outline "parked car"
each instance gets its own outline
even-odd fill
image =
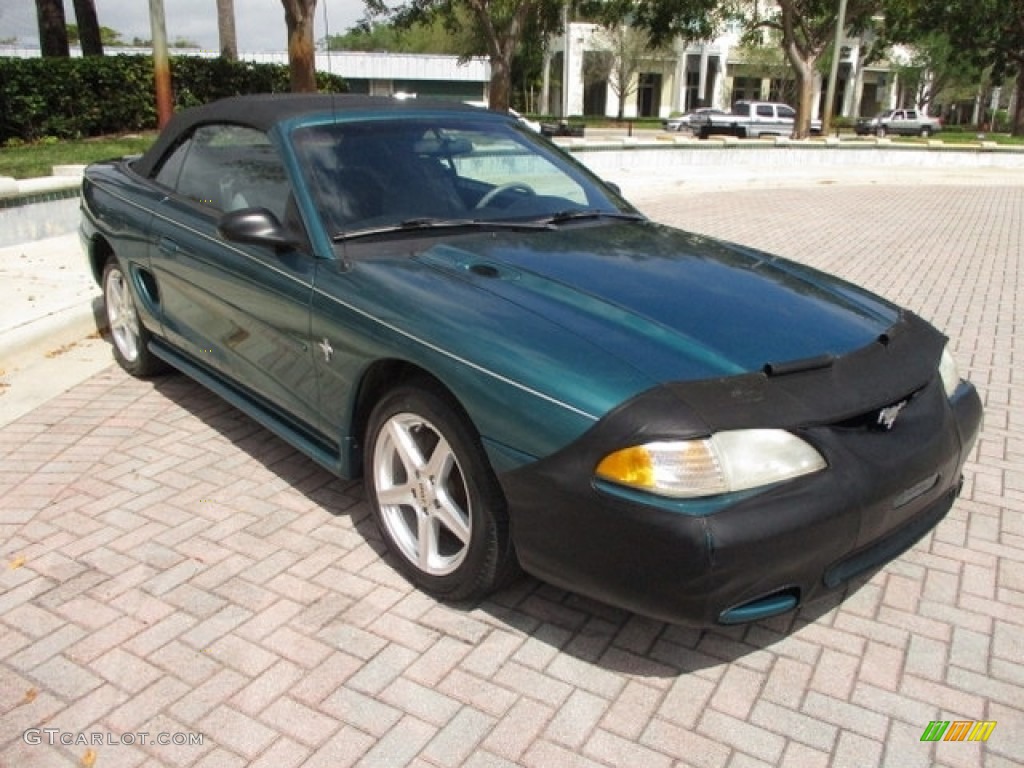
[[[943,130],[941,120],[929,116],[915,109],[886,110],[873,118],[859,118],[855,125],[855,131],[857,135],[875,135],[882,137],[892,134],[907,136],[915,136],[928,137]]]
[[[759,138],[763,136],[788,136],[793,133],[796,119],[796,110],[785,104],[773,102],[749,101],[736,101],[729,113],[704,113],[693,116],[690,121],[690,130],[700,138],[705,139],[713,135],[730,135],[742,138]],[[822,125],[820,120],[811,120],[811,133],[820,133]]]
[[[692,130],[691,121],[694,115],[719,115],[726,114],[723,110],[711,108],[699,108],[680,115],[667,118],[662,120],[663,128],[667,131],[680,132]]]
[[[537,133],[541,133],[541,125],[539,121],[527,117],[510,108],[508,113],[530,129]]]
[[[397,567],[413,584],[444,600],[480,599],[523,569],[554,584],[657,618],[698,625],[732,624],[780,614],[837,589],[899,555],[943,519],[961,489],[963,464],[977,437],[982,408],[974,387],[959,377],[945,337],[924,320],[858,287],[779,257],[653,223],[563,151],[507,116],[451,103],[338,95],[271,95],[232,98],[179,113],[142,157],[93,164],[83,177],[81,234],[92,272],[102,287],[115,360],[130,374],[147,377],[170,365],[205,385],[343,479],[364,477],[368,505]]]
[[[581,138],[585,136],[586,127],[583,122],[573,122],[563,119],[556,122],[545,122],[540,124],[540,134],[548,138],[557,137],[574,137]]]
[[[541,129],[541,124],[537,121],[527,117],[512,108],[508,108],[507,113],[535,132],[540,133]],[[489,105],[487,101],[477,100],[469,100],[462,103],[483,109],[489,109]]]

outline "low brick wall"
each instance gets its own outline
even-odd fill
[[[992,143],[980,143],[976,145],[949,145],[936,139],[924,145],[899,144],[884,140],[856,141],[821,140],[806,142],[792,142],[786,139],[760,140],[713,139],[709,140],[681,139],[643,142],[626,139],[618,141],[594,142],[583,140],[558,140],[559,144],[597,173],[607,176],[619,170],[657,174],[668,174],[689,169],[740,168],[758,169],[766,173],[774,169],[847,167],[852,168],[872,167],[927,168],[974,168],[985,167],[1024,168],[1024,147],[1000,147]]]

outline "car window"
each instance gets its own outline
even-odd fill
[[[739,103],[739,102],[734,105],[733,109],[733,113],[737,115],[748,116],[750,115],[750,105],[746,103]]]
[[[756,114],[761,117],[773,117],[774,113],[773,109],[771,105],[757,105],[756,110]]]
[[[157,183],[171,190],[176,190],[181,169],[191,144],[190,140],[186,139],[178,144],[167,156],[161,164],[157,167],[154,179]]]
[[[222,212],[252,207],[266,207],[283,222],[289,202],[290,189],[284,167],[276,150],[264,133],[250,128],[229,124],[214,124],[197,127],[186,141],[173,150],[156,170],[155,181],[192,200]]]
[[[796,115],[795,110],[790,107],[786,106],[778,106],[778,113],[779,117],[786,118],[791,118],[795,119]]]
[[[496,136],[462,131],[462,139],[469,142],[472,150],[452,158],[453,166],[460,178],[486,185],[492,188],[505,184],[514,179],[516,183],[526,184],[538,195],[558,197],[580,206],[587,205],[587,193],[579,181],[559,171],[551,160],[533,151],[531,145],[518,142],[513,135]]]
[[[470,219],[488,221],[536,218],[562,211],[584,208],[619,210],[602,189],[545,140],[506,121],[456,116],[443,119],[407,118],[368,122],[334,123],[298,128],[291,134],[296,153],[329,233],[333,234],[390,226],[417,219]]]

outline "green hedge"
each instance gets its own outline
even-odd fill
[[[45,137],[78,138],[155,128],[157,124],[154,89],[154,72],[152,56],[116,55],[100,57],[27,59],[0,57],[0,146],[11,140],[34,141]],[[287,65],[266,64],[189,56],[171,58],[171,68],[175,110],[233,95],[260,92],[287,92],[291,86]],[[323,91],[345,92],[348,88],[343,78],[317,72],[318,88]]]

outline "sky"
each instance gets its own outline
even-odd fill
[[[239,52],[285,51],[288,47],[282,0],[234,0],[236,34]],[[202,48],[219,49],[216,16],[216,0],[163,0],[166,32],[169,41],[182,38],[198,43]],[[94,0],[100,25],[113,29],[121,34],[123,40],[130,41],[135,38],[152,39],[148,0]],[[0,0],[0,40],[16,37],[18,45],[38,46],[38,31],[34,0]],[[317,0],[314,34],[317,41],[327,34],[343,34],[363,16],[364,6],[362,0]],[[67,23],[75,23],[72,0],[64,0]]]

